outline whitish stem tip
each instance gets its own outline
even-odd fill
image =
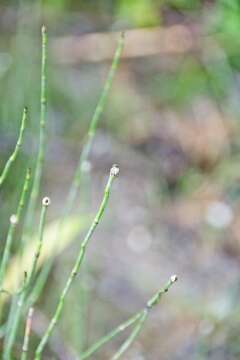
[[[16,225],[18,223],[18,219],[16,215],[14,214],[13,213],[10,217],[10,222],[12,225]]]
[[[173,283],[177,281],[178,279],[177,275],[172,275],[170,278],[171,283]]]
[[[114,164],[111,169],[110,171],[110,175],[115,176],[115,177],[119,175],[119,170],[120,172],[119,166],[116,164]]]
[[[48,206],[51,204],[51,201],[49,197],[44,197],[42,200],[42,205],[47,207]]]

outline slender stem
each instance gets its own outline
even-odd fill
[[[172,275],[169,280],[154,296],[149,300],[147,304],[147,308],[150,309],[154,306],[156,306],[160,301],[162,297],[170,288],[178,279],[176,275]]]
[[[39,193],[41,179],[45,153],[46,125],[47,98],[47,77],[46,73],[47,67],[47,31],[45,26],[42,26],[42,47],[41,70],[41,86],[40,109],[40,123],[39,144],[39,148],[37,158],[36,167],[34,175],[33,184],[28,210],[27,217],[27,226],[31,225],[32,220],[36,206],[36,204]]]
[[[12,331],[12,324],[13,324],[12,320],[14,319],[16,311],[17,305],[18,296],[15,292],[11,298],[11,302],[7,320],[5,327],[4,337],[3,352],[3,359],[5,360],[5,359],[7,360],[6,356],[4,354],[5,348],[7,344],[9,336]]]
[[[10,170],[18,155],[20,149],[22,145],[24,132],[26,127],[27,113],[27,108],[24,108],[22,117],[20,129],[18,139],[13,152],[9,158],[0,176],[0,189],[6,179]]]
[[[51,258],[42,268],[37,278],[34,283],[34,286],[28,298],[27,307],[30,307],[34,305],[38,299],[41,293],[48,278],[50,270],[51,270],[51,260],[52,262]]]
[[[81,244],[79,252],[77,258],[63,290],[61,294],[54,314],[47,329],[40,342],[36,350],[34,359],[37,360],[41,359],[42,353],[47,343],[47,342],[60,318],[62,312],[66,297],[68,293],[74,279],[78,273],[80,269],[82,262],[84,258],[87,246],[96,228],[100,221],[107,206],[110,194],[111,187],[115,177],[119,174],[119,168],[115,165],[111,168],[108,181],[106,186],[104,192],[103,198],[98,211],[86,235]]]
[[[65,216],[68,216],[69,212],[71,211],[79,189],[83,170],[85,163],[88,158],[90,150],[91,150],[92,144],[100,117],[102,114],[109,94],[112,86],[114,76],[118,67],[124,44],[124,33],[122,33],[119,39],[118,43],[108,75],[102,92],[98,101],[97,105],[90,123],[89,129],[85,140],[78,164],[71,187],[70,188],[66,203]]]
[[[21,313],[23,302],[22,294],[25,288],[27,279],[27,275],[25,271],[24,273],[24,278],[22,286],[18,293],[14,294],[12,298],[10,310],[8,317],[7,324],[7,331],[6,331],[4,339],[3,352],[2,356],[3,360],[7,360],[11,359],[11,352],[12,348],[16,335],[19,320]]]
[[[28,351],[29,347],[30,334],[31,334],[32,323],[33,317],[34,309],[31,307],[28,312],[25,329],[25,332],[23,344],[21,358],[21,360],[27,360]]]
[[[123,354],[131,345],[138,335],[143,327],[144,324],[148,314],[148,310],[146,309],[144,309],[139,320],[138,321],[133,330],[127,339],[122,345],[120,348],[111,359],[112,360],[118,360]]]
[[[42,201],[42,207],[40,217],[39,229],[38,236],[38,241],[36,250],[34,255],[34,259],[32,265],[29,275],[28,280],[28,288],[30,288],[32,284],[32,281],[35,275],[37,268],[37,264],[39,257],[40,256],[43,243],[43,236],[46,219],[46,217],[47,209],[50,204],[50,200],[48,197],[44,197]]]
[[[11,247],[14,236],[16,225],[20,222],[23,209],[26,201],[26,197],[28,192],[30,179],[31,178],[30,169],[27,169],[25,178],[22,191],[17,209],[16,215],[12,215],[10,218],[10,224],[5,245],[1,263],[0,270],[0,290],[2,287],[6,270],[10,255]]]
[[[81,360],[87,359],[106,343],[121,333],[129,327],[135,323],[139,320],[142,314],[142,311],[140,311],[140,312],[134,315],[129,319],[123,323],[121,324],[113,330],[110,333],[103,337],[93,345],[87,350],[81,354],[80,359]]]
[[[21,315],[29,293],[29,289],[35,274],[37,266],[37,262],[39,257],[42,246],[43,238],[43,233],[45,225],[46,215],[46,210],[50,203],[50,199],[46,196],[42,201],[42,207],[40,219],[38,237],[38,241],[36,251],[34,255],[33,263],[29,273],[26,277],[24,284],[19,294],[17,303],[17,307],[13,316],[11,324],[11,329],[7,339],[6,338],[4,349],[4,360],[10,359],[13,345],[16,337],[19,326]]]
[[[121,333],[123,331],[132,325],[136,323],[136,327],[134,327],[133,331],[130,335],[130,340],[128,338],[120,349],[122,355],[122,348],[127,349],[136,337],[140,331],[145,321],[150,309],[154,306],[158,304],[163,294],[167,292],[173,283],[177,281],[177,275],[172,275],[167,284],[156,293],[147,303],[146,307],[142,310],[134,315],[129,319],[125,322],[121,324],[115,329],[110,332],[110,333],[103,337],[94,344],[87,350],[80,355],[80,360],[84,360],[88,358],[92,355],[105,344]]]

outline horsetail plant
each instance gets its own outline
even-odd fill
[[[47,211],[51,200],[46,196],[42,201],[42,205],[39,222],[37,243],[28,272],[24,271],[24,279],[21,288],[12,296],[10,310],[8,314],[6,329],[4,335],[3,352],[2,356],[3,360],[11,360],[14,346],[19,330],[21,320],[27,317],[26,322],[21,354],[19,358],[23,360],[27,360],[29,353],[29,346],[33,314],[33,306],[39,297],[46,282],[53,260],[49,260],[41,270],[40,274],[37,278],[38,260],[42,250]],[[72,268],[57,302],[56,308],[47,328],[35,350],[34,360],[42,359],[45,348],[62,314],[66,299],[75,278],[81,269],[88,245],[99,223],[102,219],[109,202],[109,198],[114,180],[119,175],[119,168],[116,164],[111,169],[99,208],[80,246],[79,251]],[[124,44],[124,34],[122,33],[119,39],[108,75],[89,126],[77,167],[67,198],[65,207],[57,231],[57,236],[61,236],[61,225],[70,214],[77,196],[81,182],[82,173],[90,152],[100,118],[102,114],[113,83],[113,79],[119,63]],[[31,192],[28,204],[26,217],[22,234],[21,252],[24,246],[26,233],[32,226],[40,189],[45,153],[47,96],[46,78],[47,56],[47,34],[46,27],[42,26],[41,84],[39,144]],[[177,280],[177,276],[173,275],[164,287],[157,292],[147,303],[143,309],[131,317],[98,341],[80,355],[80,360],[87,359],[98,351],[104,345],[132,326],[132,331],[112,358],[112,360],[118,360],[128,350],[142,329],[152,308],[159,303],[162,297]],[[22,213],[25,206],[31,177],[29,168],[26,173],[25,179],[16,213],[11,216],[9,229],[0,267],[0,293],[7,292],[3,287],[4,278],[9,259],[16,226],[22,219]],[[0,177],[0,188],[6,179],[12,165],[16,159],[21,146],[26,125],[27,109],[24,108],[20,131],[15,150],[8,160]]]
[[[2,172],[0,176],[0,189],[7,178],[9,172],[17,157],[21,147],[22,146],[23,138],[26,126],[27,114],[27,108],[25,107],[23,111],[23,112],[20,129],[18,139],[13,152],[6,163]]]
[[[103,337],[94,344],[87,350],[80,355],[80,360],[84,360],[88,358],[98,351],[101,347],[110,341],[128,328],[135,324],[133,331],[121,347],[117,353],[113,356],[112,360],[119,359],[122,354],[127,350],[141,330],[148,315],[150,310],[159,303],[162,297],[177,280],[177,275],[172,275],[169,280],[164,287],[159,290],[147,303],[146,305],[142,310],[135,314],[126,321],[121,324],[116,328],[110,332],[110,333]]]
[[[32,283],[32,281],[36,273],[37,269],[37,264],[39,257],[40,256],[43,244],[43,236],[44,228],[46,220],[47,209],[51,202],[49,197],[44,197],[42,201],[42,208],[40,216],[39,232],[38,239],[37,247],[35,252],[33,261],[31,269],[29,275],[28,280],[28,284],[29,288],[31,287]]]
[[[106,79],[103,89],[94,112],[92,119],[91,119],[89,128],[83,147],[79,160],[79,161],[69,193],[67,199],[64,217],[67,217],[72,209],[75,200],[80,186],[81,178],[84,166],[88,158],[92,145],[93,140],[95,136],[99,120],[103,112],[109,94],[112,87],[113,79],[119,64],[124,45],[124,32],[122,32],[118,41],[118,43],[109,72]]]
[[[118,176],[119,172],[119,168],[117,165],[113,165],[110,171],[109,177],[104,192],[103,198],[97,213],[86,235],[81,244],[79,252],[77,258],[69,276],[61,294],[55,311],[49,325],[38,346],[35,353],[35,360],[41,359],[42,353],[54,329],[58,322],[62,312],[64,306],[65,300],[74,279],[78,273],[85,255],[86,249],[89,242],[97,226],[101,220],[106,208],[108,204],[110,193],[114,179]]]
[[[31,268],[30,272],[25,274],[25,279],[24,284],[19,294],[15,311],[11,319],[11,330],[5,340],[4,353],[4,360],[11,359],[12,348],[16,338],[19,326],[20,320],[27,297],[29,293],[32,282],[36,272],[38,258],[39,258],[42,246],[43,240],[43,235],[46,219],[46,215],[47,209],[50,204],[50,199],[46,196],[42,201],[42,206],[38,234],[38,241]]]
[[[47,29],[43,24],[41,34],[42,32],[42,45],[41,68],[41,84],[40,107],[40,121],[39,144],[38,152],[35,171],[33,181],[32,189],[27,212],[26,225],[28,229],[31,225],[34,214],[39,193],[41,180],[42,176],[43,166],[45,154],[46,130],[46,123],[47,101],[47,39],[48,41],[47,34]]]
[[[10,224],[4,249],[1,262],[0,271],[0,290],[2,287],[6,270],[9,261],[12,243],[16,226],[21,220],[22,212],[25,205],[27,194],[28,192],[31,175],[30,169],[27,169],[25,178],[22,191],[19,202],[16,214],[11,215],[10,220]]]
[[[119,38],[118,42],[108,74],[101,94],[89,125],[89,129],[85,140],[79,160],[68,195],[66,200],[66,204],[64,208],[62,217],[60,220],[58,229],[56,237],[61,236],[62,225],[69,216],[77,196],[78,191],[80,186],[84,165],[88,159],[88,158],[92,145],[96,132],[99,120],[104,110],[107,99],[110,92],[115,74],[118,67],[121,56],[124,46],[124,33],[122,32]],[[40,294],[44,286],[47,279],[52,266],[53,260],[52,258],[45,266],[41,271],[35,287],[34,286],[32,300],[35,301]],[[33,214],[32,208],[29,213]]]
[[[172,275],[166,285],[161,289],[148,301],[147,305],[142,311],[140,317],[135,326],[133,330],[129,336],[112,358],[111,360],[117,360],[124,354],[134,341],[142,329],[152,307],[158,304],[163,294],[167,292],[172,285],[174,283],[178,280],[176,275]]]

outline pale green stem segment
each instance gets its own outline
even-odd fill
[[[36,164],[31,195],[28,208],[27,219],[26,218],[27,227],[31,226],[32,220],[34,214],[39,193],[40,185],[42,174],[45,153],[46,133],[46,123],[47,101],[47,73],[46,75],[47,69],[47,31],[45,25],[42,28],[42,43],[41,78],[41,84],[40,107],[40,124],[39,143],[39,147]]]
[[[25,132],[27,116],[27,108],[24,108],[22,117],[20,129],[18,139],[13,152],[6,163],[1,175],[0,176],[0,189],[6,179],[10,170],[18,155],[20,149],[22,145],[24,133]]]
[[[109,94],[112,87],[113,79],[119,64],[120,58],[123,50],[124,44],[124,33],[122,33],[119,39],[118,43],[108,75],[98,102],[92,118],[90,124],[89,128],[83,147],[73,181],[69,191],[66,204],[65,214],[66,218],[71,211],[78,192],[85,163],[87,161],[92,144],[100,117],[102,114]]]
[[[22,349],[21,360],[27,360],[28,356],[29,344],[31,331],[32,325],[32,321],[33,317],[34,309],[31,307],[28,312],[25,329],[24,339]]]
[[[29,187],[30,180],[31,176],[30,169],[27,169],[23,187],[16,213],[10,217],[10,224],[5,245],[1,263],[0,270],[0,290],[2,287],[6,270],[9,260],[11,249],[12,242],[14,237],[15,229],[18,223],[20,222],[26,199]]]
[[[42,248],[43,240],[43,235],[46,219],[47,209],[50,203],[50,199],[46,197],[42,201],[42,206],[39,226],[37,247],[35,252],[32,266],[29,273],[26,278],[24,285],[19,295],[16,308],[12,319],[11,320],[11,328],[7,338],[5,342],[4,349],[4,355],[3,360],[7,360],[11,359],[11,355],[12,349],[18,330],[21,316],[23,308],[27,300],[27,297],[29,293],[30,287],[36,272],[37,266],[37,262]]]
[[[106,186],[104,192],[103,198],[98,211],[86,235],[81,244],[78,256],[73,267],[63,290],[61,294],[54,314],[47,329],[40,342],[36,350],[34,359],[37,360],[41,359],[43,351],[55,327],[58,322],[62,312],[66,297],[69,291],[73,281],[80,269],[86,250],[88,244],[96,228],[100,221],[107,206],[108,202],[113,181],[119,172],[119,168],[115,165],[111,168],[108,181]]]
[[[120,325],[98,341],[87,350],[80,355],[80,360],[85,360],[91,356],[105,344],[111,340],[132,325],[136,324],[132,332],[119,350],[114,356],[121,356],[127,349],[131,344],[139,333],[142,328],[145,321],[148,315],[150,309],[154,306],[158,304],[163,294],[167,292],[173,283],[177,281],[177,276],[173,275],[164,287],[157,292],[147,303],[146,307],[142,310]],[[113,358],[115,360],[119,357]]]

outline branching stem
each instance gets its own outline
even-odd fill
[[[160,301],[163,294],[167,292],[174,282],[175,283],[177,280],[177,276],[173,274],[165,286],[158,291],[147,303],[145,308],[134,315],[129,319],[110,332],[110,333],[103,337],[89,348],[89,349],[82,353],[79,360],[85,360],[91,356],[105,344],[121,333],[129,327],[136,324],[131,334],[130,335],[120,348],[117,353],[113,356],[112,360],[118,359],[129,347],[135,339],[141,330],[148,315],[153,306],[157,305]]]

